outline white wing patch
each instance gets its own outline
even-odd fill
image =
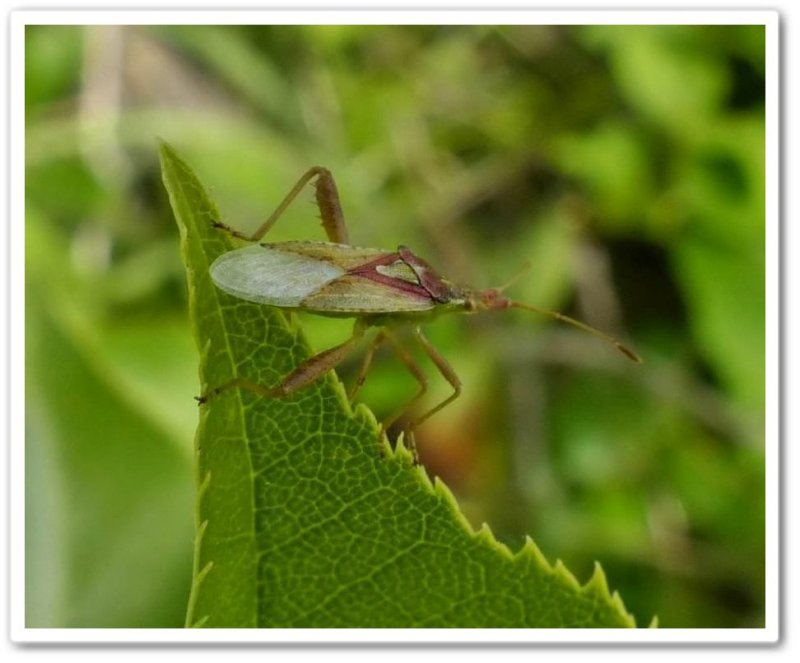
[[[225,253],[215,260],[210,269],[211,278],[217,287],[231,295],[252,302],[281,307],[296,307],[307,297],[329,282],[345,274],[345,270],[331,263],[258,245],[252,245]]]

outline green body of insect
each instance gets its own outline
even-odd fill
[[[275,387],[266,387],[238,378],[216,388],[199,399],[202,404],[211,396],[230,388],[246,388],[267,397],[286,396],[309,384],[345,359],[369,326],[382,328],[367,352],[358,380],[350,393],[351,400],[363,384],[374,354],[381,344],[388,341],[420,384],[419,391],[408,405],[384,422],[384,429],[414,405],[427,389],[427,378],[412,356],[396,339],[390,328],[396,324],[410,324],[415,339],[453,388],[451,396],[411,422],[405,431],[410,435],[414,428],[460,395],[461,384],[452,368],[423,335],[419,323],[441,313],[452,311],[469,312],[518,308],[534,311],[576,326],[611,343],[633,361],[640,361],[638,356],[615,339],[592,327],[554,311],[548,311],[507,299],[500,289],[473,290],[457,287],[437,273],[428,263],[402,245],[394,251],[354,247],[349,244],[344,219],[334,181],[329,171],[316,166],[305,173],[266,222],[251,235],[245,235],[221,223],[214,226],[253,244],[224,254],[211,265],[211,276],[216,286],[235,297],[261,304],[307,311],[320,315],[357,318],[353,336],[342,344],[318,354],[303,363]],[[301,190],[316,176],[316,196],[324,227],[330,241],[297,241],[278,243],[258,243]]]

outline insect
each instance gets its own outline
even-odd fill
[[[215,220],[213,226],[252,244],[221,255],[211,266],[210,275],[217,287],[235,297],[260,304],[306,311],[319,315],[355,318],[353,334],[349,339],[306,360],[276,386],[268,387],[238,377],[199,397],[200,404],[230,388],[245,388],[270,399],[285,397],[310,384],[342,362],[353,350],[369,328],[379,329],[366,353],[355,383],[348,395],[351,401],[363,385],[375,354],[381,345],[388,343],[419,384],[419,389],[410,401],[381,424],[383,431],[413,409],[429,387],[427,377],[411,354],[398,340],[392,328],[408,324],[415,340],[453,389],[451,395],[411,421],[405,428],[405,438],[413,445],[413,430],[457,398],[461,392],[461,382],[450,365],[423,334],[420,323],[445,312],[474,312],[514,308],[532,311],[572,325],[609,342],[631,360],[641,362],[640,357],[616,339],[584,323],[560,313],[513,301],[503,295],[503,288],[476,290],[458,287],[442,276],[428,263],[404,245],[394,251],[350,246],[335,181],[327,169],[317,166],[310,169],[301,177],[274,212],[254,233],[247,235]],[[258,243],[307,184],[316,178],[316,200],[328,241],[293,241],[277,243]]]

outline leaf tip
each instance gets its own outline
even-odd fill
[[[161,157],[162,161],[167,158],[176,158],[176,153],[173,147],[165,140],[159,136],[157,136],[156,139],[158,145],[160,157]]]

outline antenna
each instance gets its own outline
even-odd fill
[[[637,363],[644,363],[640,356],[619,341],[613,337],[587,324],[558,312],[544,309],[510,300],[510,307],[528,310],[571,325],[602,339],[611,344],[624,355],[631,360]]]
[[[494,289],[499,293],[502,293],[520,279],[524,274],[530,270],[532,266],[532,262],[527,259],[523,265],[516,274],[503,285]]]

